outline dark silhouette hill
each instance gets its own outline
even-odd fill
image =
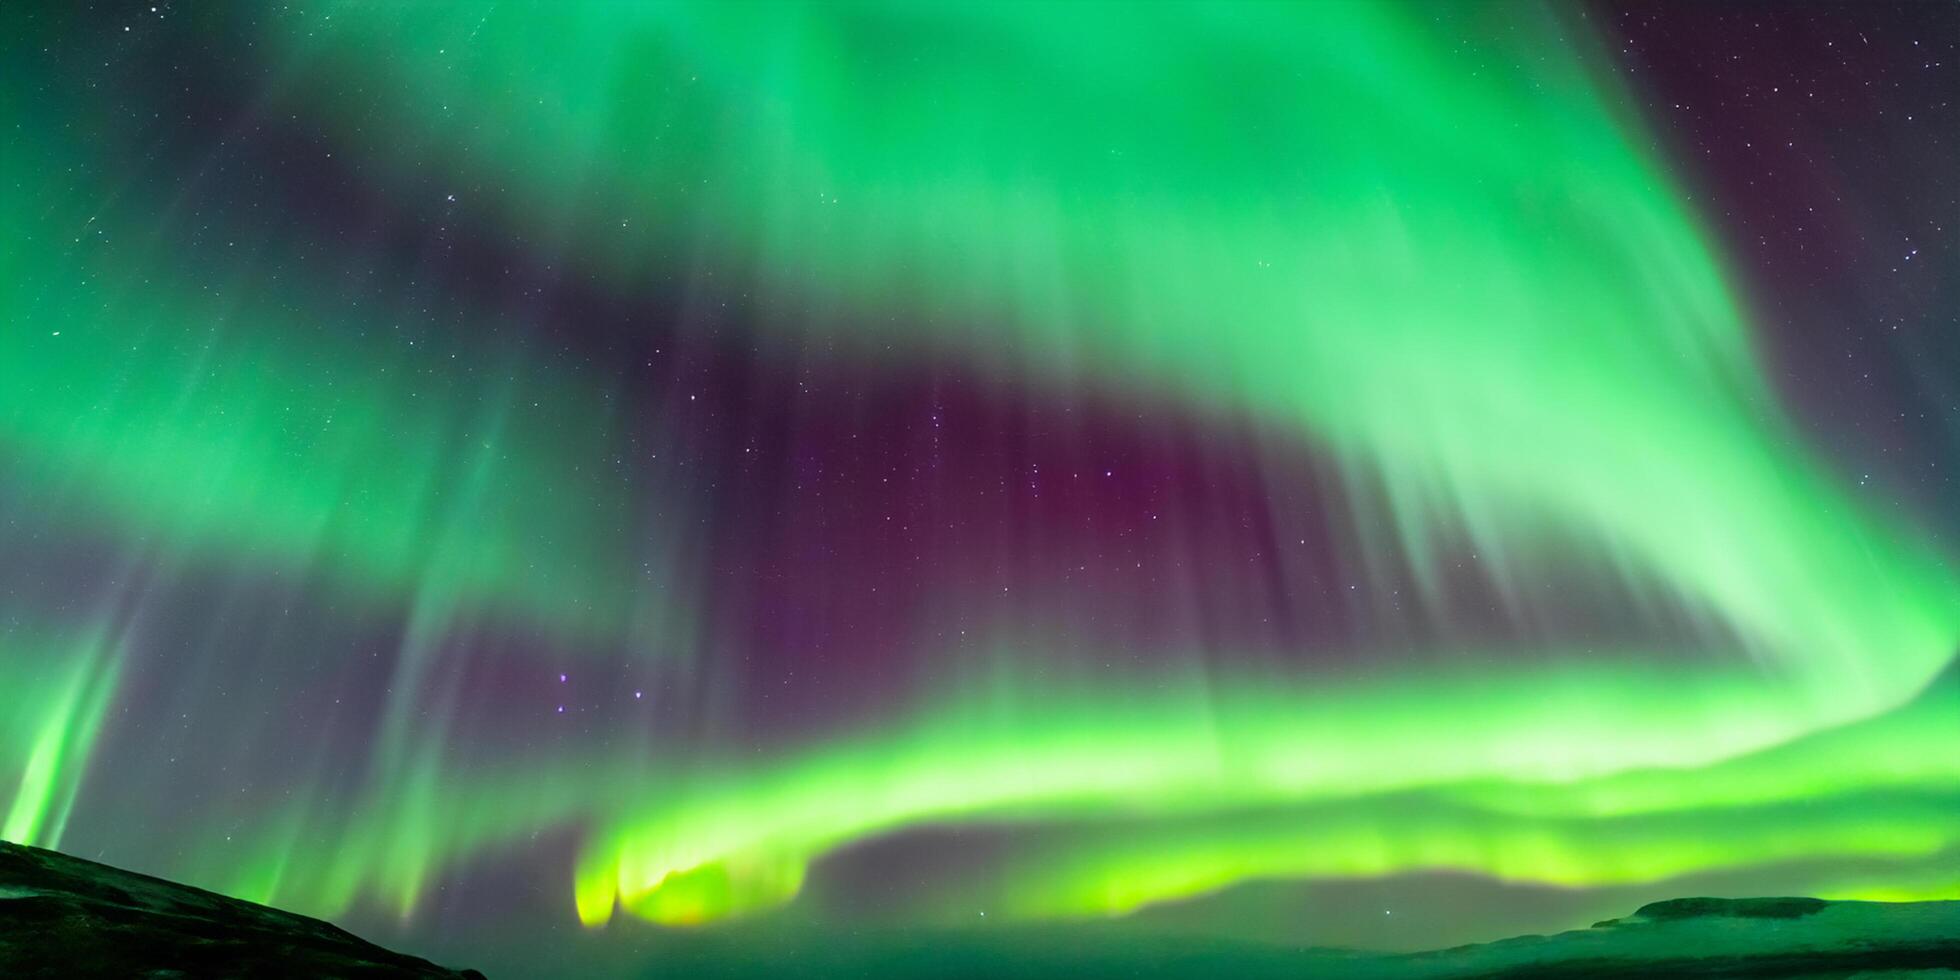
[[[1514,980],[1659,977],[1960,979],[1960,901],[1887,903],[1772,897],[1735,899],[1685,898],[1646,905],[1630,916],[1555,935],[1528,936],[1409,955],[1158,938],[1118,944],[1042,928],[1009,937],[922,933],[830,937],[827,941],[738,941],[703,933],[699,943],[671,946],[639,975],[703,977],[932,977],[937,979],[994,977],[1479,978]],[[438,978],[483,980],[476,970],[456,971],[376,946],[328,923],[46,850],[0,842],[0,977],[13,978]]]
[[[0,842],[0,976],[15,980],[66,978],[291,978],[336,977],[364,980],[483,980],[475,970],[455,971],[371,944],[329,923],[39,848]]]

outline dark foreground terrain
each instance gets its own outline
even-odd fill
[[[1138,937],[1132,942],[1084,941],[1065,930],[1027,932],[1016,936],[901,936],[738,942],[703,936],[695,949],[670,949],[631,975],[647,977],[771,978],[931,978],[935,980],[1039,977],[1078,980],[1221,978],[1244,980],[1391,978],[1421,980],[1572,980],[1600,978],[1860,978],[1864,980],[1960,980],[1960,901],[1908,903],[1829,902],[1806,898],[1715,899],[1689,898],[1651,904],[1630,916],[1580,930],[1404,955]]]
[[[0,977],[16,980],[31,978],[289,978],[334,977],[386,980],[397,978],[482,978],[474,971],[454,971],[371,944],[328,923],[42,849],[0,842]]]
[[[1167,939],[1120,943],[1088,942],[1068,930],[1038,929],[1012,937],[941,934],[745,939],[712,930],[624,961],[602,956],[584,966],[593,972],[666,977],[732,977],[1131,978],[1605,978],[1960,978],[1960,901],[1888,904],[1795,898],[1724,899],[1692,898],[1649,904],[1628,917],[1557,935],[1528,936],[1407,956]],[[41,849],[0,843],[0,978],[177,977],[479,978],[476,970],[454,971],[376,946],[327,923]]]
[[[1830,902],[1811,898],[1683,899],[1647,904],[1630,917],[1598,923],[1592,928],[1543,937],[1531,936],[1407,957],[1411,976],[1532,978],[1733,977],[1791,978],[1862,977],[1907,978],[1960,977],[1960,901],[1904,903]]]

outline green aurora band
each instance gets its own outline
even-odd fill
[[[695,924],[781,906],[801,893],[816,861],[853,842],[940,823],[1023,826],[1032,837],[985,881],[961,882],[1012,917],[1115,915],[1261,878],[1369,877],[1441,869],[1583,888],[1824,856],[1898,861],[1897,874],[1818,882],[1820,891],[1871,897],[1960,893],[1960,881],[1919,865],[1959,848],[1960,742],[1950,693],[1928,688],[1960,640],[1954,574],[1910,524],[1858,502],[1802,443],[1755,360],[1747,314],[1703,230],[1610,76],[1587,68],[1588,41],[1540,8],[1325,2],[1299,5],[372,4],[265,15],[296,104],[401,180],[435,170],[484,187],[505,227],[629,284],[691,260],[753,280],[772,352],[823,342],[877,360],[955,351],[1006,377],[1165,396],[1306,441],[1339,463],[1364,554],[1413,568],[1438,609],[1449,563],[1467,551],[1505,588],[1520,622],[1580,557],[1616,568],[1628,603],[1692,610],[1707,649],[1661,652],[1543,644],[1505,667],[1474,651],[1405,651],[1356,673],[1270,676],[1194,651],[1193,669],[1109,681],[1042,670],[1044,643],[1005,623],[982,652],[944,650],[940,685],[882,724],[775,755],[636,744],[465,761],[410,702],[429,687],[408,655],[362,804],[347,813],[300,798],[255,823],[241,851],[212,841],[187,864],[200,880],[263,901],[334,914],[369,896],[408,916],[440,875],[559,827],[584,835],[572,892],[587,925],[626,911],[665,924]],[[156,233],[171,220],[64,177],[80,148],[52,143],[5,156],[0,304],[13,328],[0,333],[0,445],[19,510],[58,527],[116,526],[178,560],[321,569],[351,596],[407,597],[430,647],[469,622],[506,619],[655,657],[653,637],[689,634],[685,601],[649,585],[687,577],[629,542],[678,540],[600,476],[614,422],[572,365],[538,365],[521,350],[435,365],[346,343],[327,323],[363,318],[345,299],[272,284],[250,267],[193,290]],[[54,843],[116,676],[114,658],[88,642],[0,699],[0,778],[22,773],[1,837]],[[306,98],[310,79],[353,77],[395,95],[386,133]],[[266,321],[227,346],[211,334]]]

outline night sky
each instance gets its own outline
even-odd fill
[[[1960,899],[1960,573],[1960,5],[1381,3],[1279,4],[6,4],[0,16],[0,835],[337,921],[376,941],[497,975],[598,975],[843,942],[1245,941],[1413,950],[1574,927],[1678,894]]]

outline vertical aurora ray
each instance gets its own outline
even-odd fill
[[[116,685],[118,658],[98,639],[72,638],[65,642],[16,630],[0,635],[0,684],[11,694],[0,720],[0,787],[11,791],[0,799],[9,803],[0,814],[0,840],[49,847],[58,847]]]
[[[1919,516],[1858,491],[1782,402],[1753,294],[1578,13],[1527,3],[1406,6],[1335,0],[1310,4],[320,4],[301,9],[168,11],[106,41],[76,17],[15,15],[7,53],[47,74],[129,64],[48,93],[6,84],[0,110],[0,616],[65,626],[90,607],[111,647],[0,631],[0,837],[88,845],[240,896],[415,933],[474,875],[537,864],[564,921],[854,920],[849,870],[948,827],[994,840],[997,860],[920,867],[904,923],[1105,918],[1199,901],[1248,882],[1377,879],[1442,872],[1587,892],[1758,871],[1836,894],[1945,894],[1959,776],[1952,716],[1960,582]],[[112,814],[155,815],[139,835]]]

